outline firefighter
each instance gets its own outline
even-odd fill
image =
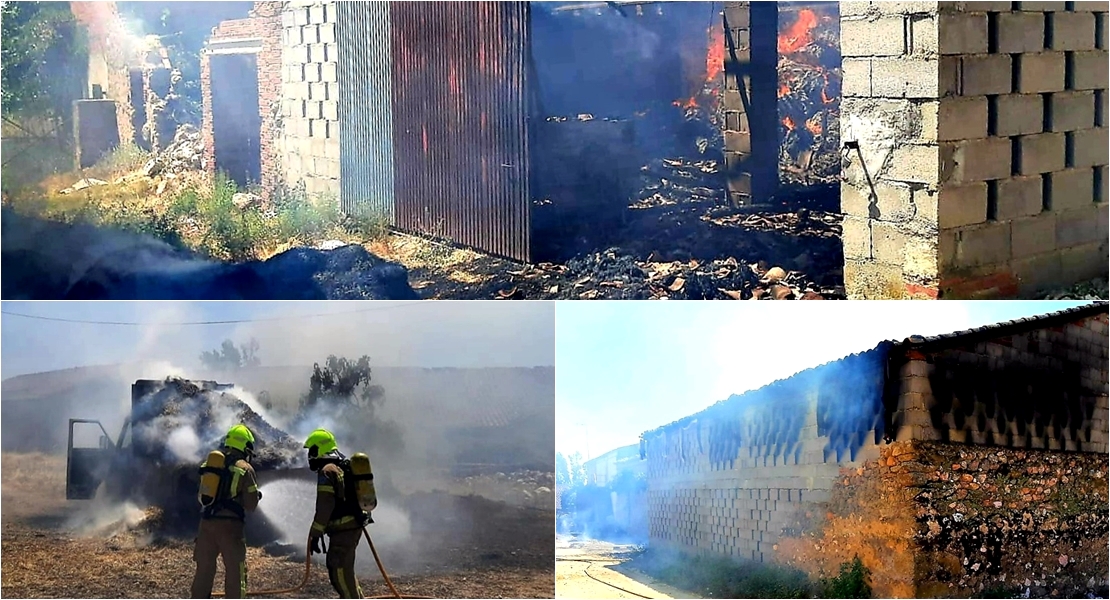
[[[334,435],[327,430],[319,429],[310,434],[303,446],[308,449],[309,468],[318,474],[318,481],[315,513],[309,536],[312,553],[325,552],[330,582],[341,598],[364,598],[355,574],[355,556],[363,528],[373,521],[369,511],[377,507],[368,460],[364,454],[356,454],[349,459],[339,451]],[[328,543],[324,544],[323,537],[327,533]],[[364,459],[362,463],[354,459]]]
[[[222,448],[211,453],[200,468],[201,482],[198,497],[203,507],[199,529],[195,542],[194,555],[196,570],[191,589],[191,598],[210,598],[217,569],[217,557],[222,556],[225,572],[225,598],[246,598],[247,587],[246,547],[244,529],[246,513],[255,511],[262,495],[258,487],[254,471],[249,462],[253,455],[255,439],[253,434],[245,425],[239,424],[231,428],[226,435]]]

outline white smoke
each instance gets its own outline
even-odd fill
[[[166,442],[167,447],[180,462],[195,462],[200,460],[202,448],[200,439],[193,427],[187,424],[184,424],[179,427],[172,430]]]
[[[271,425],[279,429],[284,429],[287,424],[284,419],[280,418],[261,404],[253,393],[239,386],[235,386],[229,391],[238,398],[265,421]]]

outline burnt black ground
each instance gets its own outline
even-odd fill
[[[293,300],[346,299],[402,300],[418,298],[408,283],[407,269],[373,255],[360,246],[347,246],[328,251],[300,248],[287,251],[268,260],[232,264],[210,261],[148,236],[78,224],[67,224],[24,215],[6,208],[2,215],[2,292],[4,299],[46,300],[51,299],[111,300]]]

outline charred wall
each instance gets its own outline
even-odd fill
[[[1106,534],[1106,496],[1108,328],[1104,305],[1045,318],[1034,324],[1016,324],[897,345],[883,344],[873,350],[816,368],[729,400],[643,436],[642,455],[647,461],[649,534],[652,545],[744,559],[786,560],[813,572],[833,572],[854,553],[858,553],[876,577],[876,591],[885,596],[912,596],[938,581],[963,596],[990,577],[1029,577],[1039,581],[1055,578],[1060,592],[1091,577],[1090,567],[1107,549],[1083,540]],[[985,547],[1021,543],[1014,556],[1033,557],[1045,565],[1066,554],[1078,565],[1066,576],[1034,575],[1024,563],[994,556],[991,568],[973,542]],[[1091,501],[1079,499],[1066,487],[1055,488],[1067,476],[1084,489],[1101,490]],[[1084,515],[1071,533],[1059,527],[1065,516]],[[1030,525],[1030,519],[1056,528],[1043,531]],[[958,521],[974,515],[972,526]],[[1095,581],[1105,585],[1105,570]],[[951,531],[940,536],[937,524]]]
[[[902,410],[894,426],[904,430],[902,437],[1021,448],[1107,453],[1108,449],[1107,351],[1108,341],[1106,313],[1071,322],[938,350],[923,350],[909,353],[902,369]]]

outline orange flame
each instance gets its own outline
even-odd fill
[[[781,83],[778,92],[778,97],[781,98],[790,95],[791,91],[788,85],[784,83]]]
[[[823,130],[823,126],[821,122],[821,114],[817,114],[806,122],[805,126],[808,131],[815,136],[822,134]]]
[[[698,107],[698,95],[707,94],[717,85],[717,80],[724,71],[725,43],[723,27],[711,26],[708,31],[709,39],[703,88],[689,98],[677,100],[671,103],[675,106],[687,110]]]
[[[792,131],[797,127],[794,121],[791,116],[786,116],[782,122],[786,126],[788,130]]]
[[[789,30],[778,37],[778,52],[781,54],[791,54],[797,52],[813,41],[810,32],[817,26],[818,22],[816,14],[812,10],[806,9],[798,11],[798,19],[789,29]]]

